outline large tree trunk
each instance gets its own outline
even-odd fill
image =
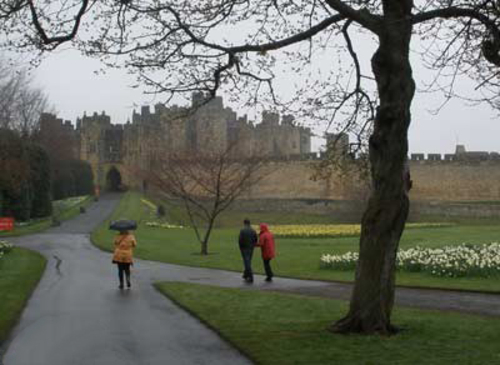
[[[385,0],[384,5],[384,18],[382,27],[379,33],[379,47],[372,59],[372,67],[377,83],[380,101],[374,125],[374,130],[369,142],[372,183],[372,189],[367,208],[363,216],[360,243],[359,261],[356,270],[355,283],[347,316],[332,325],[332,331],[343,333],[376,333],[389,334],[394,332],[395,328],[391,323],[391,314],[394,301],[396,256],[400,239],[408,215],[409,203],[405,181],[404,165],[407,158],[408,146],[407,134],[410,123],[410,108],[415,89],[409,57],[409,48],[412,32],[412,26],[409,20],[413,4],[411,0]]]

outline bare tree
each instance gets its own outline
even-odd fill
[[[345,73],[341,63],[326,66],[326,77],[305,87],[310,93],[299,94],[294,100],[310,110],[310,115],[330,115],[330,123],[343,119],[348,129],[359,123],[359,130],[372,123],[374,128],[369,140],[369,154],[372,184],[371,195],[362,222],[360,254],[349,312],[346,317],[332,325],[332,330],[340,332],[393,333],[395,329],[391,322],[395,285],[395,258],[408,213],[409,205],[404,167],[408,150],[408,130],[411,119],[411,106],[415,90],[415,82],[410,59],[410,48],[415,36],[430,37],[445,50],[457,40],[467,40],[461,45],[472,54],[483,54],[476,60],[485,68],[490,63],[496,65],[499,57],[500,41],[497,12],[491,10],[498,2],[490,0],[272,0],[253,2],[248,0],[160,1],[94,1],[76,0],[60,2],[46,0],[42,2],[9,0],[0,6],[0,30],[7,34],[7,45],[45,50],[54,48],[71,39],[86,53],[100,57],[110,66],[123,66],[137,73],[139,80],[154,92],[163,92],[170,96],[202,89],[214,95],[220,89],[255,101],[265,97],[279,103],[273,85],[276,67],[289,64],[291,72],[298,73],[313,64],[317,50],[345,49],[350,58],[347,74],[352,76],[346,84],[336,75],[338,71]],[[365,72],[352,36],[353,31],[373,40],[376,48],[371,57],[371,76]],[[116,56],[124,56],[124,62],[117,62]],[[374,81],[373,89],[366,83]],[[463,26],[471,32],[462,32]],[[438,37],[444,31],[448,36]],[[440,58],[446,64],[451,60]],[[461,64],[462,58],[454,58]]]
[[[235,153],[234,143],[227,148],[202,151],[175,152],[155,157],[148,170],[140,172],[143,177],[166,198],[179,200],[187,212],[191,225],[201,246],[201,255],[207,255],[209,239],[218,216],[230,207],[234,202],[251,188],[264,178],[264,159],[260,157],[242,157]]]
[[[24,137],[30,137],[34,135],[39,131],[41,114],[49,108],[48,98],[42,90],[33,86],[33,82],[28,75],[25,70],[19,70],[2,64],[0,67],[0,127],[18,131]]]

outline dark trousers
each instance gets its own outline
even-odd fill
[[[126,277],[127,283],[130,283],[130,263],[119,263],[117,264],[118,268],[118,274],[121,287],[122,285],[123,287],[124,277],[124,272]]]
[[[251,262],[254,248],[240,248],[241,253],[244,265],[244,270],[243,277],[246,279],[253,279],[253,274],[251,266]]]
[[[272,260],[267,260],[263,259],[264,266],[267,278],[272,278],[274,276],[271,268],[270,261]]]

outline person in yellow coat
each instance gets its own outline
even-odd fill
[[[124,288],[124,273],[126,278],[127,286],[129,288],[131,287],[130,274],[130,267],[133,263],[133,250],[137,244],[136,240],[133,234],[132,234],[127,231],[120,231],[116,236],[114,240],[114,248],[115,246],[112,262],[118,265],[119,286],[120,290]]]

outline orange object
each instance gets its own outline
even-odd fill
[[[135,237],[131,234],[121,235],[123,234],[118,234],[114,240],[114,244],[115,248],[113,256],[113,263],[133,263],[133,250],[137,244]]]

